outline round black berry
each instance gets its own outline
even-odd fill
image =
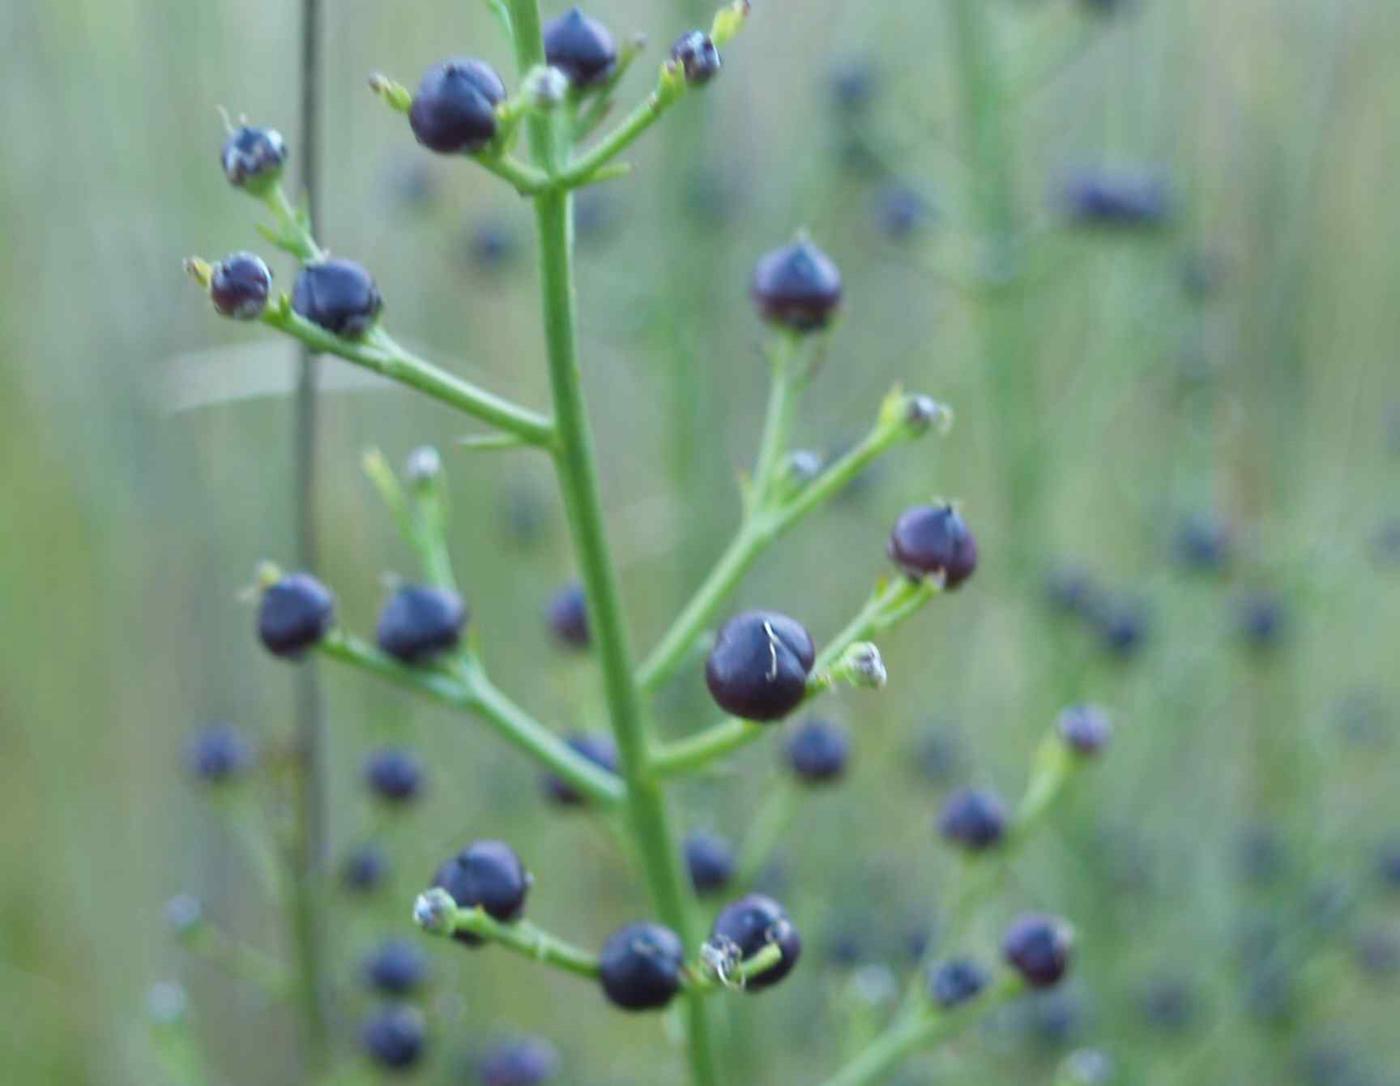
[[[969,959],[953,959],[933,964],[928,971],[927,982],[930,997],[937,1006],[944,1009],[951,1009],[969,1002],[982,992],[990,980],[988,973],[981,965]]]
[[[484,61],[471,58],[456,58],[441,62],[428,70],[422,78],[409,113],[410,125],[419,143],[433,151],[444,154],[473,153],[481,150],[494,139],[497,131],[496,106],[506,99],[506,90],[498,74]]]
[[[1111,736],[1111,723],[1106,713],[1099,707],[1088,704],[1081,704],[1068,707],[1062,711],[1057,720],[1057,729],[1062,741],[1078,754],[1090,756],[1099,754],[1107,744]]]
[[[955,590],[972,575],[977,567],[978,553],[975,538],[961,516],[950,504],[915,506],[901,514],[891,532],[887,546],[889,557],[910,577],[920,579],[926,576],[942,576],[946,590]]]
[[[1071,178],[1064,186],[1062,197],[1068,217],[1081,225],[1119,229],[1148,229],[1162,226],[1170,219],[1173,209],[1170,188],[1165,178],[1149,172],[1086,171]]]
[[[406,996],[419,990],[427,983],[429,968],[428,957],[418,944],[405,939],[391,938],[380,943],[362,962],[362,974],[367,985],[379,993],[390,996]]]
[[[372,842],[366,842],[353,848],[343,859],[340,870],[341,883],[345,889],[353,893],[366,894],[373,892],[387,879],[390,868],[388,857],[380,846]]]
[[[296,659],[322,640],[333,626],[335,617],[335,601],[331,591],[309,573],[294,573],[283,577],[265,589],[260,599],[257,617],[257,633],[265,648],[275,656]]]
[[[1063,978],[1069,966],[1073,937],[1071,927],[1064,921],[1056,917],[1040,914],[1027,914],[1015,919],[1003,939],[1002,948],[1004,958],[1032,988],[1047,988],[1055,985]]]
[[[615,1005],[630,1011],[657,1009],[666,1006],[679,990],[684,959],[684,948],[679,937],[668,928],[650,922],[640,922],[625,926],[608,938],[600,954],[600,980],[607,998]]]
[[[616,773],[619,765],[617,747],[612,737],[605,733],[580,733],[568,737],[565,741],[570,748],[587,760],[604,769]],[[570,807],[582,805],[587,801],[573,786],[554,774],[547,774],[543,779],[544,792],[551,801],[562,806]]]
[[[758,722],[779,720],[793,711],[805,698],[807,680],[815,660],[815,648],[807,631],[795,620],[774,612],[746,611],[730,619],[719,631],[706,663],[706,681],[713,698],[722,709],[736,716]]]
[[[550,602],[547,613],[549,628],[555,639],[562,646],[573,649],[586,649],[590,642],[586,597],[580,584],[572,583],[559,590]]]
[[[212,303],[219,314],[238,320],[253,320],[261,315],[266,305],[271,288],[272,274],[263,260],[254,253],[238,252],[227,257],[214,266],[211,274],[209,291]]]
[[[602,24],[586,15],[576,6],[547,24],[543,29],[543,41],[548,64],[564,73],[575,88],[587,88],[606,82],[616,68],[618,53],[613,36]]]
[[[965,788],[957,791],[949,797],[939,817],[938,826],[940,833],[948,840],[970,851],[980,852],[998,845],[1004,838],[1007,822],[1006,808],[998,796],[988,790]]]
[[[389,803],[406,803],[415,799],[421,790],[424,772],[421,760],[411,751],[395,748],[386,748],[372,752],[366,760],[363,772],[364,780],[369,789],[379,798]]]
[[[221,165],[230,184],[257,193],[265,192],[280,176],[288,155],[284,140],[280,133],[272,129],[252,126],[241,126],[229,135],[221,150]]]
[[[396,590],[381,610],[377,624],[376,637],[379,647],[386,653],[407,664],[423,663],[435,656],[455,649],[467,619],[467,610],[461,598],[447,589],[429,586],[406,585]]]
[[[701,30],[692,30],[682,35],[673,45],[670,53],[672,60],[679,64],[687,83],[694,86],[705,85],[718,73],[722,65],[721,56],[713,40]]]
[[[502,922],[512,922],[523,913],[525,902],[532,880],[519,857],[509,845],[499,841],[485,840],[474,843],[440,867],[435,876],[434,886],[445,890],[460,908],[480,908],[491,917]],[[466,931],[457,931],[453,937],[469,945],[478,945],[482,939]]]
[[[776,984],[788,975],[796,964],[801,954],[801,938],[781,905],[763,894],[751,894],[725,907],[715,919],[710,942],[722,949],[733,947],[742,961],[751,958],[770,944],[778,945],[781,954],[778,964],[746,981],[746,991],[758,991]]]
[[[375,322],[382,308],[383,300],[375,283],[367,270],[353,261],[338,259],[327,260],[305,265],[299,273],[293,288],[292,307],[297,314],[335,335],[350,338],[362,337]]]
[[[245,735],[231,724],[219,722],[203,727],[191,737],[187,745],[185,759],[191,774],[201,781],[210,784],[220,784],[233,780],[242,775],[253,765],[255,758],[253,747]]]
[[[560,1060],[556,1051],[547,1041],[525,1037],[496,1043],[479,1059],[477,1069],[480,1086],[542,1086],[558,1073]]]
[[[751,285],[751,296],[763,319],[801,333],[810,333],[826,327],[842,299],[842,278],[837,267],[828,256],[807,239],[801,239],[766,254],[756,264]]]
[[[836,722],[819,718],[810,718],[797,725],[788,737],[785,747],[786,762],[799,779],[810,784],[829,783],[840,779],[844,775],[850,752],[850,740],[847,730]]]
[[[415,1007],[399,1004],[391,1004],[374,1012],[363,1023],[361,1029],[361,1043],[368,1057],[383,1069],[391,1071],[406,1071],[418,1064],[426,1046],[426,1030],[423,1016]]]
[[[733,877],[735,868],[735,856],[732,846],[725,839],[714,834],[696,831],[690,834],[684,839],[683,852],[691,883],[696,893],[703,896],[721,891],[728,886]]]

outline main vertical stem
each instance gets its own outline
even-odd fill
[[[534,197],[539,252],[543,319],[556,429],[555,464],[589,612],[590,628],[597,653],[627,793],[628,822],[652,901],[660,919],[675,930],[689,949],[700,942],[692,901],[684,880],[661,787],[651,767],[646,712],[636,679],[631,648],[604,522],[593,439],[583,395],[577,354],[573,260],[572,196],[569,192],[551,188]],[[717,1086],[705,1000],[699,992],[686,993],[688,1054],[694,1086]],[[544,61],[537,0],[510,0],[517,60],[522,75]],[[553,175],[560,168],[563,149],[555,118],[536,111],[528,120],[531,149],[537,164]]]
[[[329,1063],[321,927],[318,923],[318,897],[326,846],[326,803],[324,781],[324,713],[315,663],[307,660],[296,672],[294,757],[292,766],[294,835],[291,843],[290,920],[303,1032],[305,1079],[312,1082],[325,1071]],[[299,357],[294,429],[296,548],[298,563],[302,569],[313,569],[316,559],[314,500],[316,428],[316,359],[304,347]],[[300,77],[301,181],[314,232],[317,207],[319,137],[320,35],[320,0],[302,0]]]

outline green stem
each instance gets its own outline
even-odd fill
[[[544,964],[587,978],[597,978],[599,971],[599,962],[597,957],[526,921],[503,923],[494,919],[480,909],[460,909],[454,914],[451,927],[453,932],[468,932]]]
[[[264,323],[298,339],[315,352],[333,355],[421,392],[429,397],[515,435],[528,444],[548,447],[553,441],[553,426],[548,418],[487,391],[430,363],[406,350],[380,329],[373,330],[365,339],[353,340],[334,335],[286,308],[270,305],[263,317]]]
[[[626,788],[626,811],[650,895],[659,918],[679,934],[685,946],[698,945],[698,932],[691,894],[684,880],[663,794],[649,763],[647,724],[640,689],[635,681],[631,650],[604,524],[591,429],[587,417],[577,357],[572,242],[572,196],[565,190],[551,189],[534,196],[538,238],[543,320],[557,431],[555,465],[572,536]],[[686,994],[688,1055],[694,1086],[714,1086],[718,1079],[710,1037],[707,1009],[699,993]],[[523,74],[544,60],[537,0],[510,0],[518,66]],[[556,117],[535,112],[527,122],[534,161],[550,175],[557,175],[563,149]]]
[[[529,754],[592,801],[607,806],[619,804],[624,797],[624,789],[617,777],[579,755],[549,729],[528,714],[491,683],[480,664],[470,659],[463,665],[460,677],[440,670],[407,667],[356,638],[337,631],[326,638],[319,647],[322,654],[378,676],[398,686],[449,707],[474,713],[493,727],[505,740]]]
[[[619,125],[573,162],[559,177],[560,184],[567,188],[579,187],[588,183],[596,174],[637,140],[684,91],[684,80],[669,79],[663,74],[661,82]]]
[[[1021,983],[1009,975],[995,988],[970,1006],[947,1012],[923,1008],[916,1013],[898,1017],[894,1023],[847,1066],[825,1082],[823,1086],[869,1086],[882,1080],[910,1056],[939,1042],[950,1038],[982,1020],[1022,991]]]

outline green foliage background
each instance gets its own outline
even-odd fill
[[[1396,1066],[1395,993],[1358,979],[1344,949],[1309,956],[1294,1018],[1264,1029],[1243,1016],[1229,948],[1252,916],[1294,925],[1317,885],[1342,878],[1361,895],[1361,924],[1395,926],[1369,879],[1370,852],[1395,822],[1396,577],[1372,556],[1371,539],[1394,505],[1400,141],[1395,136],[1400,9],[1384,0],[1142,0],[1017,109],[1016,195],[1044,250],[1029,311],[1045,524],[1025,548],[1047,566],[1068,557],[1153,603],[1153,634],[1141,660],[1110,667],[1077,629],[1049,624],[1006,560],[1018,526],[999,501],[1004,421],[992,414],[968,297],[941,272],[966,252],[969,201],[943,3],[855,4],[761,4],[717,82],[644,142],[632,177],[605,189],[607,226],[581,246],[582,350],[634,631],[649,644],[737,518],[733,474],[751,455],[767,377],[745,291],[752,260],[805,224],[844,267],[849,305],[800,422],[803,441],[830,450],[861,433],[894,380],[954,405],[955,431],[907,450],[761,563],[740,597],[794,612],[823,637],[856,608],[883,567],[884,533],[901,507],[932,492],[961,499],[986,556],[977,580],[890,639],[890,690],[831,702],[857,734],[855,775],[840,791],[811,797],[788,844],[786,900],[813,948],[804,979],[755,1001],[731,1000],[731,1046],[757,1082],[811,1082],[859,1037],[847,981],[817,964],[832,933],[857,929],[871,958],[901,971],[904,936],[934,908],[953,871],[930,829],[939,796],[911,770],[910,742],[930,720],[956,721],[974,778],[1016,794],[1034,741],[1068,697],[1105,701],[1122,724],[1119,745],[1016,873],[980,940],[1023,904],[1066,911],[1082,933],[1082,1041],[1113,1049],[1135,1083],[1286,1081],[1298,1053],[1325,1038],[1360,1042],[1378,1068]],[[216,167],[219,103],[295,135],[296,5],[285,0],[51,0],[0,5],[0,661],[0,1063],[12,1083],[154,1082],[141,1008],[153,979],[183,977],[214,1064],[233,1082],[286,1082],[290,1031],[283,1015],[170,946],[159,907],[176,890],[194,889],[223,923],[274,951],[282,934],[233,838],[179,772],[180,742],[195,722],[228,717],[275,746],[290,728],[291,675],[256,651],[241,593],[259,559],[291,555],[290,346],[215,320],[179,270],[182,256],[258,247],[249,202],[228,191]],[[481,173],[428,158],[363,86],[374,68],[408,81],[447,51],[508,58],[484,5],[340,0],[327,5],[325,242],[374,268],[399,335],[531,404],[546,402],[526,209]],[[539,617],[552,590],[570,575],[567,542],[546,471],[526,455],[454,452],[461,423],[398,392],[337,388],[347,370],[331,361],[323,401],[318,513],[326,575],[352,627],[370,628],[385,572],[410,568],[358,467],[369,444],[397,459],[425,440],[448,450],[457,560],[492,671],[545,718],[584,727],[599,715],[591,671],[550,649]],[[438,857],[476,835],[509,838],[536,871],[532,916],[588,942],[645,906],[607,837],[588,821],[543,810],[532,770],[479,729],[344,673],[327,672],[336,852],[378,826],[358,787],[358,761],[370,744],[398,738],[423,747],[433,772],[429,800],[391,827],[401,879],[379,913],[328,915],[352,1016],[354,960],[378,932],[407,927],[407,904]],[[440,954],[436,1049],[443,1062],[501,1032],[542,1032],[565,1052],[569,1083],[670,1082],[663,1031],[610,1013],[595,993],[497,954]],[[840,164],[826,85],[833,62],[872,57],[881,87],[865,132],[882,159],[937,200],[939,223],[913,242],[890,245],[872,227],[873,182]],[[1045,196],[1069,169],[1103,162],[1162,164],[1181,194],[1175,229],[1146,238],[1062,233]],[[683,794],[684,822],[740,833],[776,775],[773,746]],[[1165,562],[1175,517],[1215,506],[1239,528],[1242,556],[1225,581],[1185,577]],[[1202,992],[1204,1025],[1170,1046],[1145,1034],[1133,995],[1163,965],[1189,977]],[[1245,658],[1232,637],[1231,601],[1254,583],[1284,591],[1293,621],[1287,646],[1267,662]],[[1051,1055],[998,1039],[961,1046],[948,1081],[1050,1082]],[[1288,877],[1271,891],[1242,890],[1231,872],[1240,834],[1260,816],[1278,820],[1292,848]],[[700,17],[677,2],[602,2],[594,14],[662,44]],[[466,259],[472,224],[500,220],[522,247],[489,275]],[[1222,293],[1202,307],[1180,289],[1183,263],[1205,253],[1227,269]],[[1055,20],[1060,3],[996,3],[1012,45]],[[672,736],[706,720],[694,674],[660,716]],[[1126,890],[1115,862],[1125,840],[1149,851],[1153,890]],[[1346,740],[1338,720],[1362,695],[1380,709],[1366,743]],[[394,193],[424,168],[433,197],[410,209]]]

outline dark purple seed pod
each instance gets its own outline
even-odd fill
[[[505,86],[493,68],[483,61],[472,58],[456,58],[443,61],[429,69],[422,78],[409,112],[410,125],[419,143],[433,151],[443,154],[475,153],[483,149],[495,138],[497,131],[496,107],[506,99]]]
[[[780,958],[776,965],[746,980],[745,991],[754,992],[771,987],[786,977],[796,965],[801,953],[801,938],[781,905],[763,894],[751,894],[726,906],[716,918],[711,932],[710,945],[722,952],[732,949],[741,961],[751,958],[772,943],[780,948]]]
[[[264,647],[275,656],[291,659],[298,658],[321,641],[335,624],[335,600],[331,592],[317,579],[309,573],[291,573],[266,588],[261,595],[257,616],[257,633]]]
[[[585,14],[576,6],[543,27],[543,41],[547,63],[563,72],[575,88],[584,89],[605,83],[617,68],[618,52],[614,38],[605,26]]]
[[[538,1038],[525,1037],[498,1042],[485,1052],[477,1064],[478,1086],[543,1086],[558,1074],[560,1067],[559,1055],[551,1044]]]
[[[1097,756],[1106,746],[1111,738],[1112,728],[1108,715],[1102,708],[1088,704],[1072,705],[1062,711],[1057,720],[1057,730],[1063,742],[1077,754],[1085,756]]]
[[[1018,972],[1030,987],[1037,988],[1051,988],[1063,978],[1069,968],[1073,939],[1072,928],[1063,919],[1043,914],[1024,914],[1013,922],[1003,939],[1002,950],[1005,961]]]
[[[640,922],[627,925],[610,936],[603,946],[599,959],[599,978],[605,994],[614,1005],[630,1012],[664,1008],[680,990],[685,949],[678,935],[668,928],[651,922]]]
[[[966,1004],[978,996],[991,981],[987,970],[976,962],[969,959],[952,959],[933,964],[927,972],[927,986],[930,997],[937,1007],[947,1010]]]
[[[766,321],[802,334],[810,333],[826,328],[839,306],[843,291],[842,277],[835,263],[810,240],[801,239],[761,256],[755,267],[750,293],[761,317]]]
[[[220,161],[225,176],[231,185],[248,190],[256,195],[267,191],[280,177],[288,155],[283,137],[275,129],[244,125],[234,130],[227,138],[221,149]]]
[[[734,850],[728,841],[718,835],[698,831],[687,835],[683,843],[683,852],[691,883],[697,895],[704,896],[722,891],[727,888],[733,877],[736,864]]]
[[[746,611],[730,619],[718,633],[707,660],[706,681],[713,698],[724,711],[754,722],[771,722],[785,717],[805,700],[807,680],[815,661],[815,648],[807,631],[795,620],[774,612]]]
[[[844,775],[850,756],[850,740],[848,731],[839,723],[821,718],[810,718],[799,723],[789,735],[784,750],[787,764],[798,778],[807,784],[823,784],[835,782]]]
[[[619,761],[616,743],[610,735],[596,732],[576,734],[568,737],[564,742],[574,751],[593,764],[615,774],[618,770]],[[571,785],[553,773],[545,775],[542,779],[544,793],[549,800],[561,806],[576,807],[586,805],[586,798]]]
[[[581,584],[572,583],[559,590],[550,601],[547,615],[549,628],[557,643],[566,648],[581,650],[589,648],[590,638],[586,597]]]
[[[369,1058],[383,1069],[394,1072],[407,1071],[421,1061],[426,1045],[426,1028],[422,1013],[415,1008],[405,1004],[394,1004],[375,1010],[362,1024],[360,1037],[362,1046]]]
[[[417,798],[422,788],[424,772],[422,763],[418,756],[411,751],[395,748],[385,748],[371,753],[365,763],[363,774],[366,785],[374,795],[390,804],[406,804]]]
[[[303,266],[293,287],[292,308],[298,315],[335,335],[347,338],[357,338],[364,335],[376,321],[383,306],[383,299],[373,279],[364,267],[350,260],[331,259]]]
[[[211,273],[209,291],[211,300],[219,315],[245,321],[257,319],[265,309],[271,288],[272,274],[263,260],[254,253],[238,252],[227,257],[214,266]]]
[[[523,914],[526,898],[533,880],[515,851],[502,841],[486,840],[476,842],[442,865],[436,873],[433,885],[446,891],[460,908],[480,908],[488,915],[501,922],[512,922]],[[468,945],[480,945],[483,940],[469,932],[459,931],[454,933],[454,938]]]
[[[995,793],[984,789],[964,788],[955,792],[948,798],[938,820],[938,830],[945,839],[969,851],[980,852],[997,846],[1004,839],[1008,818],[1006,807]]]
[[[401,938],[390,938],[380,943],[361,962],[361,971],[365,984],[373,990],[387,996],[408,996],[426,986],[429,973],[429,962],[426,954],[417,943]]]
[[[376,635],[379,646],[384,652],[407,664],[418,664],[456,648],[467,619],[467,610],[459,596],[449,590],[431,586],[408,586],[399,587],[384,605],[378,619]]]
[[[243,732],[230,723],[219,722],[202,727],[189,739],[185,753],[185,761],[191,775],[201,782],[212,785],[230,782],[244,775],[256,761],[254,748]]]
[[[978,554],[975,538],[961,516],[950,504],[915,506],[901,514],[891,532],[887,546],[888,557],[908,576],[918,579],[928,576],[943,576],[945,590],[953,591],[971,577],[977,568]]]
[[[692,30],[679,37],[671,48],[670,57],[680,66],[688,85],[699,86],[706,84],[720,71],[722,64],[721,56],[713,40],[701,30]]]

